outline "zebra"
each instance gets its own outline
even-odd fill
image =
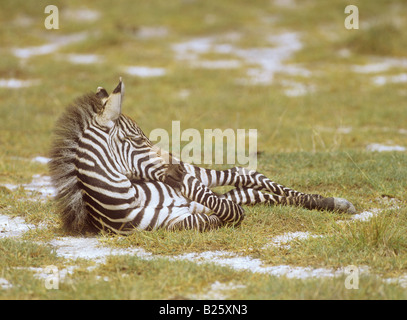
[[[188,229],[206,231],[225,226],[239,226],[245,216],[242,205],[251,205],[262,203],[273,205],[292,205],[313,209],[355,213],[355,208],[348,200],[299,192],[274,182],[259,172],[239,167],[223,170],[207,169],[183,162],[170,153],[155,146],[147,137],[136,123],[121,112],[124,90],[122,78],[110,95],[104,88],[98,87],[96,93],[91,92],[75,100],[56,122],[50,155],[49,169],[52,182],[56,190],[57,209],[61,216],[63,228],[72,233],[101,232],[110,232],[122,235],[128,235],[140,230],[154,230],[160,228],[174,231]],[[211,188],[226,185],[236,187],[223,194],[216,194]]]

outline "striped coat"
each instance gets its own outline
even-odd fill
[[[132,234],[136,229],[151,230],[158,228],[166,228],[170,230],[193,229],[204,231],[226,225],[239,225],[244,217],[243,204],[250,205],[262,203],[302,206],[311,209],[325,209],[346,212],[355,212],[353,205],[344,199],[305,194],[277,184],[258,172],[236,167],[231,169],[220,171],[202,168],[180,161],[167,152],[153,145],[134,121],[122,114],[121,109],[124,92],[124,86],[121,80],[110,96],[104,88],[99,87],[96,93],[89,93],[76,100],[66,111],[57,122],[51,150],[50,173],[57,192],[56,198],[65,228],[75,232],[103,230],[120,234]],[[236,187],[221,196],[211,191],[211,187],[229,185]]]

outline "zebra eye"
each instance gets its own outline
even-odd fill
[[[143,139],[142,138],[142,137],[134,135],[125,135],[124,139],[128,142],[133,144],[137,144],[137,145],[141,143]]]
[[[128,140],[132,140],[130,141],[137,140],[137,136],[133,135],[131,135],[127,134],[126,136],[125,134],[125,139]]]

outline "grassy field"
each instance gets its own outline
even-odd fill
[[[0,13],[0,217],[19,217],[32,227],[17,237],[8,237],[0,218],[0,299],[406,299],[407,263],[407,37],[407,4],[403,1],[352,1],[359,8],[359,30],[344,27],[346,1],[287,0],[223,1],[121,1],[113,5],[111,1],[56,1],[59,11],[59,30],[49,30],[44,27],[46,1],[16,1],[6,0]],[[359,217],[285,207],[246,207],[246,218],[240,228],[226,228],[202,234],[191,231],[172,233],[164,231],[140,232],[126,238],[102,235],[96,239],[95,251],[102,248],[125,254],[112,254],[100,260],[64,255],[59,240],[74,238],[62,231],[54,202],[37,191],[33,194],[27,190],[34,177],[47,177],[47,164],[32,159],[48,156],[54,123],[67,105],[78,96],[102,86],[111,92],[120,76],[124,78],[127,92],[122,111],[135,120],[147,135],[156,127],[171,131],[172,121],[180,121],[181,129],[194,128],[203,133],[204,129],[257,129],[257,169],[275,181],[301,191],[346,198],[355,205]],[[46,289],[44,269],[52,265],[59,269],[61,279],[58,290]],[[355,266],[359,271],[358,289],[348,289],[346,266]],[[273,272],[283,266],[303,272],[306,276]],[[237,268],[236,259],[244,259],[246,266]],[[204,258],[216,251],[217,259]],[[292,235],[289,240],[277,241],[280,237]],[[248,267],[258,261],[258,270]]]

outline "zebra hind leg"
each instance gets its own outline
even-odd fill
[[[214,212],[214,213],[220,220],[223,224],[239,225],[244,218],[244,212],[242,207],[236,203],[227,199],[220,197],[213,192],[199,180],[194,176],[187,172],[181,164],[170,164],[167,170],[164,182],[174,188],[180,190],[183,196],[208,208]]]
[[[211,215],[209,216],[205,214],[201,213],[195,213],[197,214],[192,214],[188,216],[182,220],[175,223],[166,228],[171,231],[190,230],[196,230],[202,232],[211,230],[216,229],[223,226],[225,224],[215,215]]]

